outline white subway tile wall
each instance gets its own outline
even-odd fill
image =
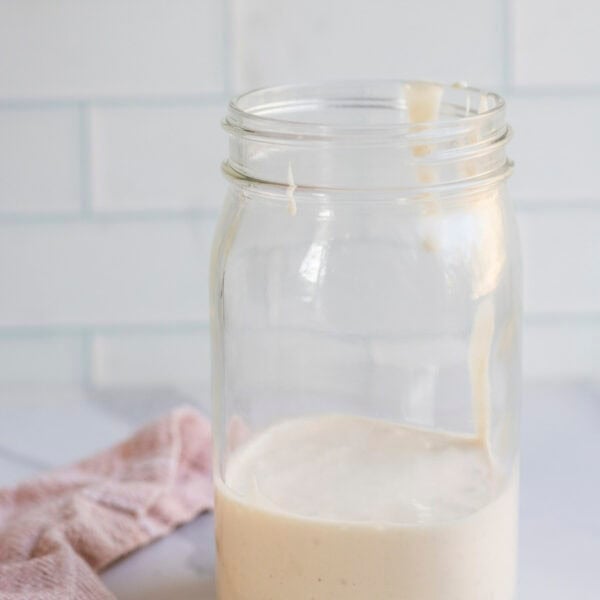
[[[497,86],[503,82],[503,7],[499,0],[424,0],[408,3],[395,0],[379,0],[375,3],[358,0],[303,0],[233,0],[234,81],[237,89],[245,89],[277,82],[312,81],[351,78],[416,78],[477,81],[481,85]]]
[[[3,288],[7,293],[0,294],[0,328],[69,327],[124,325],[151,325],[159,323],[191,323],[204,321],[208,312],[207,282],[208,278],[208,259],[213,219],[190,221],[82,222],[6,225],[0,227],[0,270]]]
[[[34,331],[29,335],[5,336],[0,337],[0,383],[20,384],[31,382],[44,382],[60,384],[67,384],[82,380],[84,369],[84,340],[81,336],[48,333],[44,334]]]
[[[0,4],[0,54],[2,61],[0,80],[0,97],[10,99],[99,98],[149,96],[194,95],[221,91],[223,83],[222,54],[223,39],[222,0],[56,0],[49,2],[42,0],[25,0],[19,3],[3,0]]]
[[[530,315],[525,324],[524,339],[524,372],[528,378],[536,379],[597,380],[598,374],[600,339],[600,318],[584,315],[579,319],[571,317],[554,316],[550,318],[534,317]]]
[[[600,53],[600,9],[595,1],[479,0],[404,2],[253,0],[25,0],[0,3],[0,276],[0,382],[83,383],[99,387],[165,385],[206,390],[209,374],[207,281],[210,241],[225,184],[218,168],[228,145],[219,123],[231,93],[261,85],[295,81],[368,77],[431,78],[449,81],[463,80],[501,90],[508,98],[510,120],[516,133],[511,149],[517,167],[510,187],[516,202],[523,240],[525,276],[525,374],[535,378],[597,378],[600,373],[600,141],[600,70],[595,59]]]
[[[600,94],[583,95],[579,93],[571,95],[567,86],[559,96],[549,96],[545,93],[523,97],[518,95],[509,97],[508,116],[515,133],[514,139],[510,146],[511,155],[517,166],[511,184],[512,193],[517,200],[534,203],[539,201],[541,208],[551,202],[565,203],[565,207],[584,201],[600,205],[600,183],[598,175],[598,160],[600,156],[600,122],[598,107]]]
[[[81,113],[77,107],[44,109],[31,108],[0,110],[0,215],[11,214],[60,214],[78,209],[82,190],[80,166],[81,144]]]
[[[600,69],[598,65],[598,33],[600,25],[600,13],[598,9],[598,3],[593,0],[513,0],[515,15],[514,29],[515,41],[515,82],[522,86],[600,86]]]
[[[592,208],[576,210],[552,207],[544,210],[521,211],[519,220],[522,239],[525,277],[524,284],[524,306],[526,314],[537,315],[558,315],[563,316],[593,314],[598,310],[600,301],[600,222],[597,211]]]
[[[141,382],[148,385],[164,386],[176,382],[198,382],[208,388],[210,357],[208,328],[189,328],[189,330],[159,332],[102,334],[95,337],[91,350],[91,382],[98,386],[134,386]]]
[[[191,210],[217,211],[222,201],[220,164],[226,155],[226,137],[220,126],[225,106],[205,107],[188,106],[151,108],[93,108],[91,116],[91,158],[94,169],[92,184],[92,202],[94,210],[120,212],[161,210],[168,211]]]

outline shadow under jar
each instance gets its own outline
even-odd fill
[[[498,95],[470,88],[421,82],[359,82],[311,86],[289,86],[254,91],[232,101],[224,125],[230,137],[230,155],[223,168],[230,184],[214,242],[211,270],[211,309],[215,455],[217,570],[218,600],[509,600],[514,598],[516,564],[521,305],[519,245],[514,215],[504,186],[511,167],[504,150],[509,136],[503,101]]]

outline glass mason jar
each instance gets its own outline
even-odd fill
[[[514,215],[504,185],[512,166],[504,151],[509,134],[501,97],[467,87],[418,82],[361,82],[313,86],[287,86],[250,92],[231,102],[224,126],[230,137],[230,154],[223,167],[230,184],[214,242],[211,271],[211,302],[218,596],[220,600],[448,600],[513,599],[516,563],[520,367],[521,295],[519,246]]]

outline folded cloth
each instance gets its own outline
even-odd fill
[[[142,429],[128,440],[87,460],[49,473],[11,489],[0,489],[0,600],[106,600],[115,598],[102,584],[95,573],[119,558],[191,519],[199,513],[212,507],[213,499],[211,476],[210,427],[206,419],[193,408],[183,407]]]

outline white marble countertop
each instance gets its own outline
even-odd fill
[[[532,384],[525,386],[522,435],[520,560],[519,599],[524,600],[597,600],[600,596],[600,384],[578,383]],[[43,469],[67,463],[107,446],[126,436],[138,425],[187,400],[182,394],[166,390],[116,390],[103,392],[73,388],[0,387],[0,486],[9,485],[33,475]],[[101,576],[119,600],[214,600],[212,516],[204,515],[165,538],[120,561]]]

